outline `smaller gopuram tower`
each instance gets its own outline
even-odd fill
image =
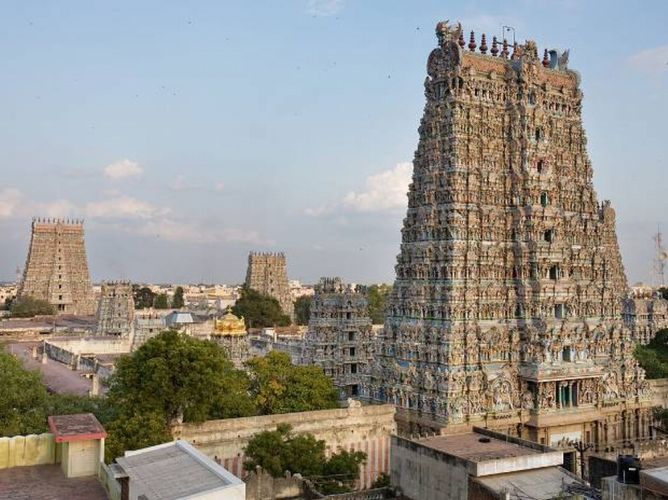
[[[368,312],[368,301],[363,287],[346,284],[337,278],[322,278],[316,287],[311,308],[308,330],[305,337],[303,364],[314,364],[320,366],[339,389],[342,399],[360,395],[363,386],[368,383],[369,371],[373,356],[372,331],[372,322]]]
[[[245,286],[260,293],[274,297],[278,300],[284,313],[294,320],[294,305],[290,293],[288,281],[286,257],[284,253],[262,253],[250,252],[248,260],[248,265]]]
[[[19,288],[18,297],[30,296],[38,299],[45,300],[54,306],[59,314],[91,315],[95,313],[95,302],[92,290],[85,248],[83,220],[48,219],[34,218],[32,222],[32,231],[31,240],[22,281]]]
[[[97,335],[115,335],[125,337],[131,336],[134,319],[134,313],[135,305],[132,290],[132,284],[127,281],[122,281],[118,282],[103,282],[101,288],[101,295],[97,312]]]

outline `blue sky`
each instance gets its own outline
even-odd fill
[[[570,66],[582,74],[585,122],[599,199],[611,199],[616,210],[621,248],[629,281],[648,280],[652,256],[652,235],[660,222],[668,234],[666,159],[668,93],[668,2],[647,0],[637,5],[622,1],[549,0],[490,2],[331,0],[219,1],[85,1],[1,2],[0,24],[0,163],[3,175],[0,191],[0,279],[13,279],[15,268],[24,264],[32,215],[85,217],[89,262],[94,280],[123,278],[141,281],[242,281],[249,249],[286,251],[290,276],[310,283],[323,275],[338,275],[355,282],[392,281],[405,207],[405,191],[422,111],[426,57],[435,45],[434,26],[439,19],[461,20],[465,29],[499,35],[502,24],[515,26],[518,40],[534,38],[540,48],[571,48]]]

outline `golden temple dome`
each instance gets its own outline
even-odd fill
[[[241,336],[247,334],[244,318],[240,318],[233,314],[230,307],[228,307],[225,314],[220,319],[214,320],[214,334],[223,335]]]

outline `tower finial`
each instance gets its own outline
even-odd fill
[[[542,59],[542,65],[547,68],[548,67],[550,63],[548,55],[548,51],[546,48],[544,51],[543,61]]]
[[[463,33],[463,30],[460,30],[458,40],[458,44],[462,49],[464,48],[466,44]]]
[[[492,46],[491,51],[490,50],[492,56],[497,57],[497,56],[499,52],[497,38],[496,36],[493,36]]]
[[[469,50],[472,52],[474,52],[477,46],[475,39],[475,36],[474,31],[471,31],[470,34],[470,40],[468,46]]]
[[[486,34],[483,33],[482,36],[480,48],[480,52],[483,54],[486,54],[488,49],[488,47],[486,41]]]
[[[508,43],[507,39],[504,38],[503,43],[503,47],[501,52],[501,56],[505,59],[507,59],[509,54],[509,50]]]

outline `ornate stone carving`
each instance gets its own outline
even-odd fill
[[[535,41],[517,46],[511,59],[462,50],[461,28],[453,29],[447,23],[437,26],[439,45],[429,56],[425,91],[426,101],[415,155],[392,297],[368,389],[369,398],[397,402],[407,410],[418,410],[440,423],[480,419],[497,412],[557,412],[578,404],[619,403],[620,394],[629,401],[646,398],[646,384],[632,356],[631,332],[621,320],[627,285],[615,232],[615,214],[609,202],[597,202],[581,115],[582,95],[577,74],[567,68],[567,55],[542,65]]]

